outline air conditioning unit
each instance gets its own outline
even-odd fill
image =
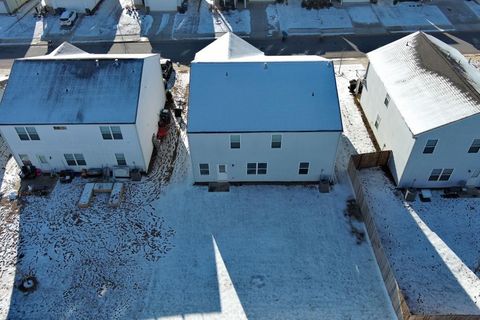
[[[130,168],[127,166],[115,166],[113,169],[113,176],[116,178],[130,178]]]

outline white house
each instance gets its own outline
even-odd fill
[[[392,43],[368,53],[369,65],[365,78],[361,104],[375,136],[381,148],[392,151],[389,166],[393,176],[399,187],[430,188],[467,185],[480,186],[480,72],[457,50],[432,36],[417,32]]]
[[[112,55],[90,54],[68,44],[64,44],[49,55],[45,56],[15,60],[0,106],[0,131],[9,146],[13,156],[19,165],[32,164],[46,171],[68,169],[78,171],[85,168],[113,167],[119,165],[125,165],[147,171],[153,148],[152,137],[156,132],[158,119],[165,102],[165,94],[158,54]]]
[[[145,7],[149,9],[151,11],[177,11],[177,7],[181,6],[182,2],[181,0],[142,0]]]
[[[0,0],[0,14],[10,14],[14,12],[20,7],[24,4],[30,0]]]
[[[281,182],[316,181],[333,178],[337,147],[342,131],[342,125],[333,66],[332,62],[317,56],[268,56],[234,34],[228,33],[197,53],[191,66],[188,128],[188,136],[195,183],[202,183],[218,181],[241,182]]]
[[[81,13],[89,13],[94,10],[101,0],[42,0],[42,4],[51,8],[55,9],[59,8],[63,8]]]

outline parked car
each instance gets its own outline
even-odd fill
[[[77,18],[77,14],[75,11],[67,10],[63,12],[60,17],[60,25],[63,26],[72,26]]]
[[[173,65],[171,60],[169,59],[162,59],[160,60],[163,77],[164,79],[168,81],[170,77],[173,70]]]

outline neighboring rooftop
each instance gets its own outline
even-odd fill
[[[416,135],[476,114],[480,113],[480,72],[457,50],[434,37],[421,32],[417,32],[368,53],[370,63],[382,80],[388,93],[392,98],[413,134]]]
[[[151,55],[121,56],[99,55],[86,53],[68,44],[64,44],[48,56],[16,60],[12,68],[9,80],[0,104],[0,124],[69,124],[132,123],[136,122],[136,117],[144,59]]]
[[[283,132],[342,131],[342,125],[333,66],[333,62],[317,56],[266,56],[259,50],[233,34],[226,34],[199,52],[196,56],[191,68],[189,121],[188,132],[192,133],[209,132]]]

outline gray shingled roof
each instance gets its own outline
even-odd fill
[[[86,59],[35,59],[15,60],[3,98],[0,104],[0,124],[71,124],[132,123],[136,122],[136,117],[144,59]]]

